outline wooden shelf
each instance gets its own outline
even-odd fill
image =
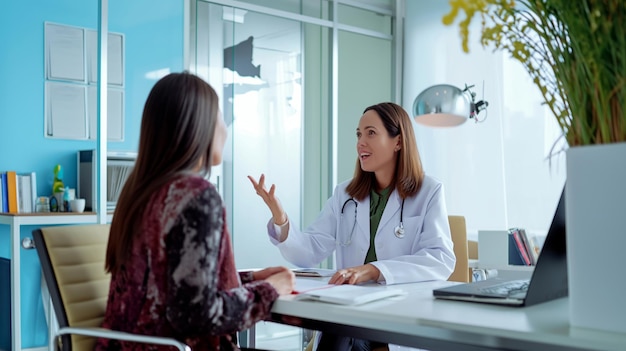
[[[35,213],[0,213],[0,216],[19,217],[44,217],[67,216],[71,216],[75,215],[79,216],[94,215],[98,214],[95,212],[84,212],[80,213],[76,212],[37,212]]]

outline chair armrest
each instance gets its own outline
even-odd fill
[[[57,337],[64,335],[79,335],[103,338],[108,339],[127,341],[152,344],[171,346],[176,348],[181,351],[191,351],[191,348],[187,345],[175,339],[167,337],[162,337],[142,335],[123,332],[102,328],[87,328],[65,327],[58,330]]]

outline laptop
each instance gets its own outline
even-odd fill
[[[466,283],[432,290],[434,297],[440,299],[465,301],[514,306],[529,306],[563,297],[568,295],[568,276],[567,271],[565,213],[564,190],[563,190],[551,225],[531,278],[524,280],[507,280],[495,278],[471,283]]]

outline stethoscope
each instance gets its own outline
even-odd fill
[[[341,243],[338,239],[337,242],[342,246],[347,246],[351,244],[352,237],[356,226],[357,218],[357,211],[358,203],[352,198],[347,199],[342,206],[341,211],[341,215],[343,218],[345,208],[347,204],[351,202],[354,203],[355,208],[354,209],[354,220],[353,225],[348,238],[348,241]],[[395,227],[394,232],[395,236],[400,239],[404,238],[405,234],[403,223],[403,214],[404,200],[403,198],[401,205],[400,220],[399,225]]]

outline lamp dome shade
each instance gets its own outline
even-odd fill
[[[428,126],[434,126],[443,127],[460,125],[470,118],[470,101],[467,95],[460,89],[454,86],[446,84],[442,84],[432,86],[421,92],[414,101],[413,108],[414,117],[416,122]]]

